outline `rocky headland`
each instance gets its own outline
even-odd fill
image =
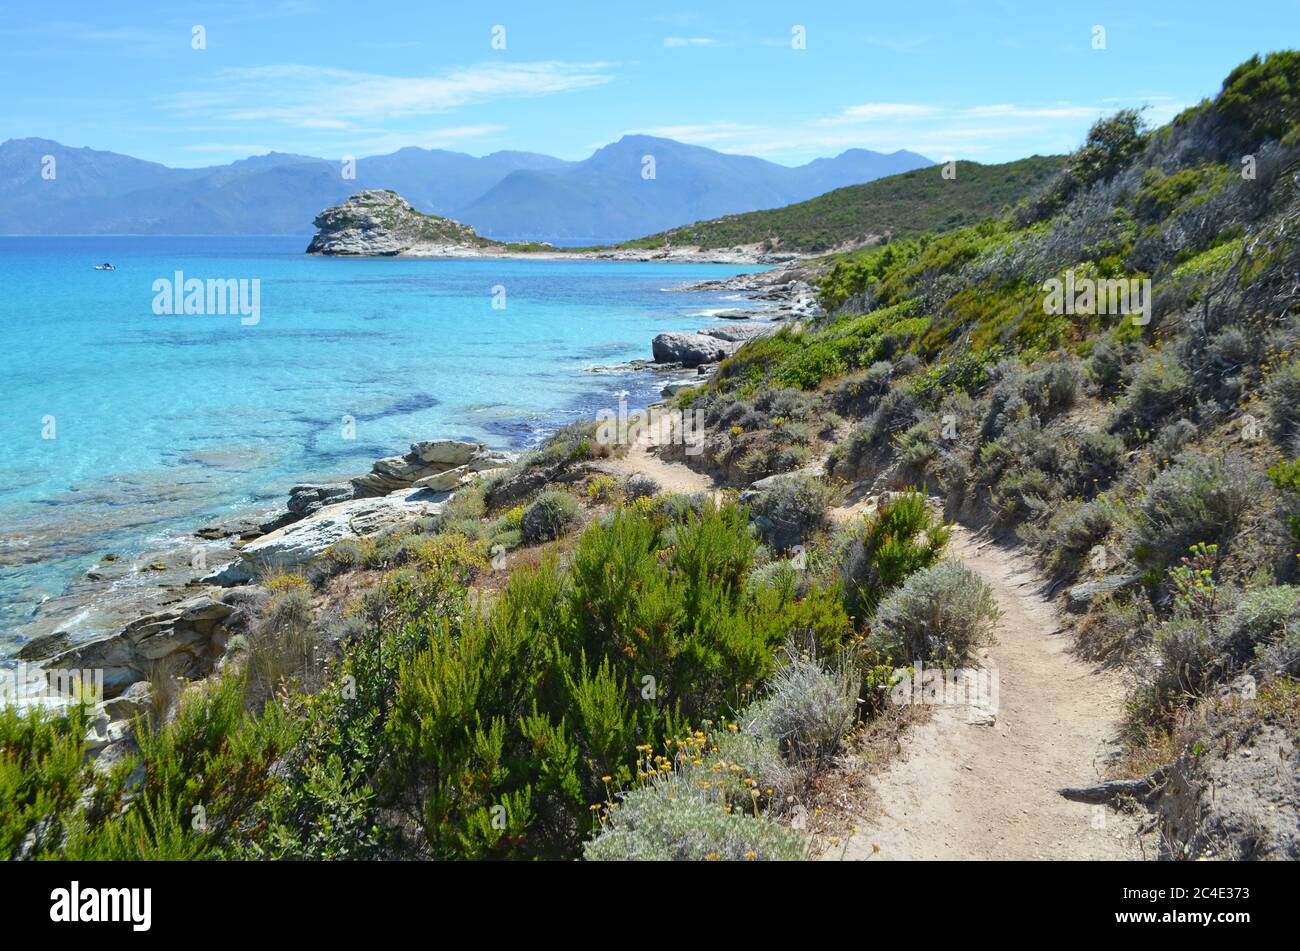
[[[686,246],[640,247],[629,246],[565,249],[545,243],[506,243],[483,237],[470,226],[449,218],[417,212],[400,194],[385,190],[365,190],[349,197],[345,202],[322,211],[312,223],[318,229],[306,251],[311,254],[347,256],[467,257],[514,257],[544,260],[608,260],[612,261],[753,264],[779,265],[802,260],[801,254],[774,253],[758,244],[706,250]]]

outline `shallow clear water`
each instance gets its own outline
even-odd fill
[[[5,410],[0,416],[0,651],[35,608],[105,553],[134,554],[187,532],[213,517],[283,501],[295,481],[364,472],[376,457],[402,451],[416,438],[465,437],[518,448],[561,423],[617,405],[619,391],[631,391],[631,405],[652,397],[658,386],[649,374],[591,374],[589,368],[650,356],[649,339],[661,331],[697,329],[717,309],[737,306],[721,294],[669,294],[663,289],[739,273],[753,267],[554,261],[318,258],[304,255],[302,238],[0,238],[0,370]],[[186,277],[259,280],[261,313],[255,326],[229,315],[156,316],[153,283],[180,270]],[[493,308],[494,288],[504,288],[504,309]],[[100,261],[113,261],[117,271],[94,271]],[[354,439],[344,429],[345,416],[355,419]]]

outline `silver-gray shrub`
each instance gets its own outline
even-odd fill
[[[1265,484],[1259,472],[1246,460],[1236,455],[1208,456],[1189,452],[1180,457],[1173,466],[1159,473],[1150,485],[1140,505],[1134,540],[1134,553],[1139,561],[1153,567],[1162,568],[1175,564],[1197,542],[1225,546],[1231,542],[1247,512],[1265,492]]]
[[[639,474],[634,474],[625,481],[623,488],[625,500],[631,501],[641,498],[655,496],[661,491],[661,485],[651,477]]]
[[[840,664],[826,668],[809,654],[788,650],[784,660],[770,680],[764,697],[749,708],[742,717],[743,727],[747,733],[774,741],[786,762],[795,768],[812,769],[827,763],[839,749],[844,737],[856,720],[860,679],[850,665]]]
[[[881,603],[865,645],[899,666],[916,660],[931,661],[958,666],[970,661],[979,649],[992,642],[994,629],[1000,614],[992,589],[983,579],[958,561],[946,560],[913,574]]]
[[[1297,609],[1300,604],[1300,588],[1287,585],[1270,585],[1246,591],[1224,623],[1223,648],[1236,661],[1242,661],[1253,655],[1267,655],[1271,648],[1286,641],[1289,634],[1293,638],[1300,625]]]
[[[833,493],[822,480],[813,477],[792,476],[778,479],[772,487],[760,493],[751,504],[751,516],[763,540],[776,551],[784,551],[804,541],[811,535],[829,526],[828,513],[833,500]]]
[[[1186,406],[1193,396],[1192,378],[1173,353],[1161,351],[1150,355],[1134,368],[1130,381],[1121,399],[1112,429],[1119,432],[1149,431],[1175,411]]]
[[[578,523],[581,517],[578,501],[570,494],[562,490],[548,490],[541,493],[525,510],[521,527],[524,541],[530,544],[536,544],[559,538]]]
[[[697,776],[672,772],[630,792],[608,812],[602,832],[583,846],[583,857],[589,861],[683,861],[800,860],[807,857],[807,844],[799,832],[764,814],[758,816],[735,809],[729,812],[720,797],[700,787]]]

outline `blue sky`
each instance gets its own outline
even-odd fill
[[[1265,0],[1227,6],[1202,0],[1102,2],[951,0],[920,2],[660,2],[464,3],[301,0],[242,2],[98,2],[6,4],[0,24],[0,78],[6,91],[0,137],[46,137],[178,165],[217,164],[274,149],[334,158],[384,153],[408,145],[456,149],[478,155],[501,149],[533,150],[576,160],[627,133],[644,132],[792,164],[855,147],[992,161],[1073,149],[1096,117],[1128,105],[1146,105],[1157,123],[1216,91],[1225,73],[1251,54],[1300,43],[1300,0]],[[205,28],[206,49],[191,48],[194,26]],[[805,29],[806,49],[791,48],[794,27]],[[504,27],[505,49],[491,48],[496,26]],[[1105,49],[1092,48],[1097,26],[1105,29]]]

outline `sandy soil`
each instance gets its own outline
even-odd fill
[[[1136,819],[1107,808],[1068,801],[1058,794],[1058,788],[1098,782],[1122,709],[1123,687],[1118,678],[1069,654],[1068,636],[1055,606],[1041,595],[1042,579],[1024,558],[955,526],[949,551],[991,584],[1003,614],[996,628],[997,643],[985,652],[984,667],[999,674],[997,712],[966,706],[933,706],[933,716],[903,738],[903,754],[874,778],[874,797],[854,835],[825,851],[823,859],[1141,859]]]
[[[705,491],[713,491],[720,488],[709,476],[695,471],[682,463],[662,460],[658,453],[658,446],[652,444],[650,432],[641,432],[637,441],[621,458],[605,460],[598,465],[599,470],[615,476],[625,477],[637,474],[647,476],[658,482],[663,491],[689,494]]]

